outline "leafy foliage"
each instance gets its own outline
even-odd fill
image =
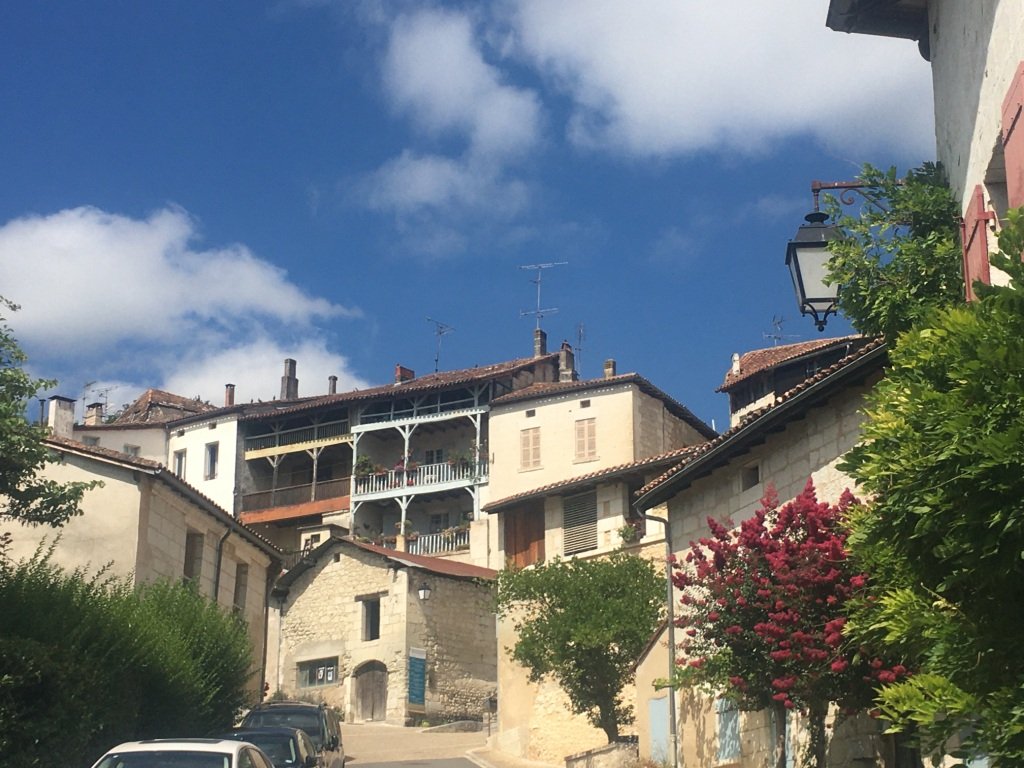
[[[979,301],[937,312],[926,326],[904,334],[890,353],[892,368],[870,397],[862,439],[843,465],[876,499],[851,519],[850,547],[860,566],[877,574],[887,588],[878,601],[863,604],[853,617],[852,630],[864,644],[891,648],[916,659],[923,673],[917,678],[884,688],[879,702],[885,715],[898,724],[916,723],[927,747],[942,750],[945,740],[966,728],[973,732],[972,745],[1003,762],[1018,764],[1024,760],[1024,670],[1019,662],[1019,639],[1024,633],[1024,396],[1024,269],[1018,256],[1024,248],[1024,216],[1013,211],[999,240],[1004,253],[992,261],[1012,278],[1008,287],[978,287]]]
[[[827,207],[843,237],[831,243],[830,280],[840,285],[838,308],[862,334],[884,336],[890,340],[919,322],[934,308],[962,304],[964,297],[957,208],[945,182],[940,166],[928,163],[911,171],[901,183],[894,167],[885,172],[866,164],[858,180],[866,185],[863,191],[872,204],[862,206],[857,216],[844,215],[836,199],[827,196]]]
[[[867,587],[867,577],[856,570],[847,558],[843,521],[854,500],[848,491],[836,506],[818,501],[810,479],[801,494],[780,509],[772,488],[753,517],[742,522],[737,532],[709,518],[711,535],[692,544],[683,564],[677,564],[673,582],[682,593],[679,623],[686,638],[680,646],[687,658],[678,674],[679,683],[703,685],[735,701],[742,710],[780,707],[805,711],[811,722],[812,750],[820,766],[824,765],[824,716],[831,701],[853,711],[869,705],[876,682],[897,680],[908,674],[905,666],[886,664],[879,658],[861,656],[847,644],[844,630],[848,602]]]
[[[586,715],[591,724],[604,730],[610,743],[618,738],[618,726],[632,722],[632,708],[624,703],[620,693],[632,676],[632,668],[665,615],[665,582],[648,560],[617,552],[606,559],[582,560],[556,560],[524,570],[505,570],[498,575],[498,614],[511,620],[519,637],[510,655],[529,670],[530,679],[536,682],[551,674],[568,695],[574,713]]]
[[[13,518],[29,524],[45,524],[59,526],[72,516],[80,514],[79,506],[82,494],[95,483],[73,483],[61,484],[37,476],[48,459],[48,449],[41,443],[46,434],[44,427],[26,422],[25,411],[30,400],[39,391],[53,385],[51,381],[31,379],[22,368],[26,358],[13,337],[4,317],[0,314],[0,454],[4,458],[0,463],[0,518]],[[19,307],[0,296],[0,310],[16,311]]]
[[[246,698],[245,688],[253,663],[245,625],[184,585],[154,584],[133,591],[128,581],[64,572],[49,561],[49,552],[39,552],[30,561],[0,566],[0,615],[4,615],[4,629],[0,636],[0,752],[5,766],[88,765],[113,744],[129,739],[206,734],[229,729]]]

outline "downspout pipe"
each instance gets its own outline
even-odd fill
[[[213,591],[213,602],[219,604],[219,589],[221,577],[221,571],[223,559],[223,551],[225,542],[235,530],[235,525],[232,520],[228,528],[218,541],[216,551],[216,558]]]
[[[671,560],[674,553],[669,522],[666,518],[652,515],[638,509],[644,519],[663,524],[666,552],[665,568],[666,582],[668,653],[669,706],[669,733],[672,768],[679,768],[679,749],[677,728],[676,691],[671,682],[675,672],[676,653],[674,607],[674,593],[672,579]]]

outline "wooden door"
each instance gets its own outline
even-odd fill
[[[502,514],[505,519],[504,531],[506,560],[516,567],[523,567],[543,561],[545,557],[544,539],[545,533],[545,521],[543,503],[513,509]]]
[[[357,671],[355,675],[356,694],[359,710],[359,718],[366,721],[386,720],[387,680],[387,670],[384,664],[377,661],[373,661],[366,664]]]

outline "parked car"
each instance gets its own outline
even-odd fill
[[[318,768],[321,762],[320,755],[308,734],[301,729],[281,727],[267,727],[263,728],[241,728],[217,737],[251,743],[257,746],[270,758],[275,768]]]
[[[243,719],[240,728],[247,729],[257,729],[269,727],[282,727],[297,728],[306,732],[322,757],[324,768],[344,768],[345,754],[339,718],[336,712],[325,705],[302,702],[284,701],[259,704],[249,711]]]
[[[94,764],[93,768],[275,768],[270,758],[254,744],[229,739],[157,739],[123,743],[110,750]]]

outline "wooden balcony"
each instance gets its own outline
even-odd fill
[[[247,524],[275,522],[315,516],[346,509],[350,507],[350,496],[351,478],[341,479],[281,488],[247,494],[242,497],[241,520]]]
[[[460,487],[479,482],[487,477],[488,466],[486,461],[479,462],[463,462],[420,465],[414,469],[394,469],[354,479],[353,497],[364,499],[368,497],[391,497],[416,492],[425,492]]]
[[[303,427],[246,437],[244,447],[246,460],[267,456],[300,451],[312,446],[320,446],[353,441],[349,423],[346,419]]]

